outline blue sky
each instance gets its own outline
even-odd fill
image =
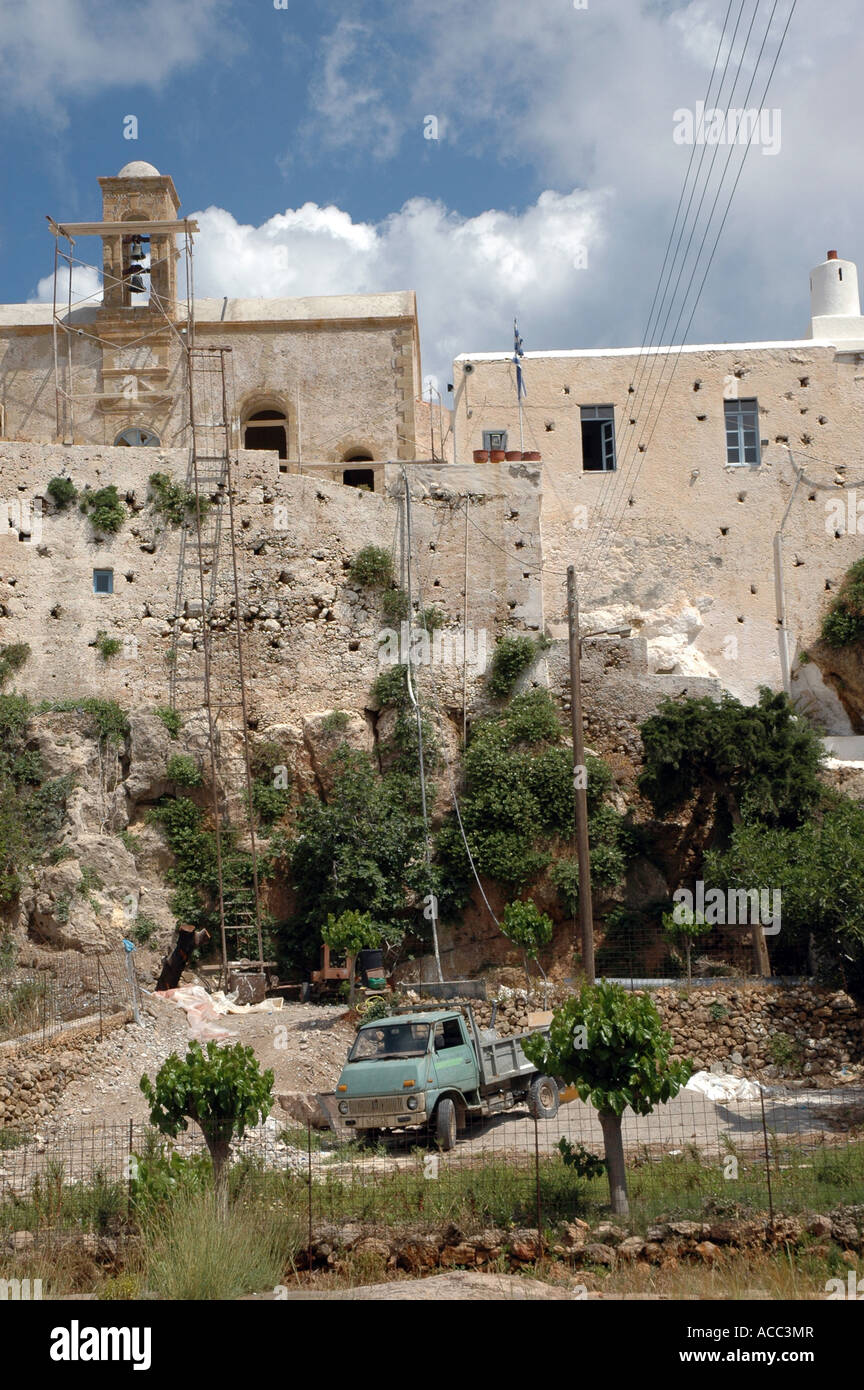
[[[769,56],[793,0],[779,0],[769,28],[772,0],[591,0],[578,8],[568,0],[315,0],[291,0],[277,10],[271,0],[137,0],[133,6],[98,0],[0,0],[0,300],[13,303],[43,295],[52,255],[44,214],[74,220],[99,214],[98,175],[115,173],[130,159],[146,159],[173,176],[186,212],[203,223],[195,260],[200,294],[312,294],[412,288],[418,292],[425,366],[441,377],[455,352],[507,348],[516,312],[527,349],[639,344],[669,230],[692,148],[673,140],[675,110],[693,109],[704,94],[727,8],[740,16],[737,56],[744,60],[733,106],[743,97],[763,30]],[[831,247],[860,260],[863,197],[857,129],[862,45],[859,0],[799,1],[767,103],[782,116],[782,140],[776,154],[751,149],[689,341],[752,340],[797,336],[807,330],[807,272]],[[138,140],[122,138],[127,114],[138,119]],[[438,140],[424,139],[430,115],[438,121]],[[760,93],[768,59],[755,74],[754,93]]]

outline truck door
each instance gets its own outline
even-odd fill
[[[453,1018],[441,1021],[435,1024],[432,1043],[439,1088],[443,1089],[452,1086],[467,1096],[477,1090],[479,1082],[476,1060],[461,1019]]]

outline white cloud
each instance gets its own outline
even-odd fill
[[[587,292],[592,254],[602,236],[606,196],[575,191],[567,195],[547,191],[521,213],[491,210],[467,219],[428,199],[414,198],[379,224],[356,223],[341,209],[310,204],[276,215],[259,227],[238,224],[227,210],[212,207],[196,215],[201,230],[196,242],[196,291],[200,296],[279,297],[416,289],[418,296],[425,369],[446,381],[456,353],[480,347],[508,347],[512,339],[512,317],[518,313],[526,347],[540,348],[565,335],[577,301]]]
[[[199,61],[207,53],[226,52],[226,29],[230,14],[226,0],[134,0],[133,4],[104,0],[0,0],[0,103],[12,107],[36,110],[45,120],[59,125],[65,122],[63,103],[66,98],[86,96],[114,87],[156,87],[172,75]],[[242,42],[233,34],[232,43]]]
[[[383,42],[372,26],[343,17],[324,41],[319,73],[309,86],[309,103],[313,114],[304,131],[307,137],[313,132],[324,147],[335,148],[362,145],[380,159],[390,158],[397,151],[404,125],[388,105],[393,88],[392,75],[398,58]],[[376,86],[376,74],[382,81]]]
[[[96,269],[88,265],[72,266],[71,277],[72,301],[73,305],[86,299],[93,305],[101,304],[102,294],[101,277]],[[31,296],[28,302],[53,303],[54,283],[54,275],[47,275],[38,281],[35,295]],[[58,267],[57,284],[57,304],[61,306],[68,304],[69,280],[69,267],[62,264]]]

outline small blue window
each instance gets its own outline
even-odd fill
[[[93,592],[99,594],[113,594],[113,569],[93,569]]]

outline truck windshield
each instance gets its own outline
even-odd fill
[[[408,1022],[364,1028],[360,1030],[348,1058],[349,1062],[362,1060],[396,1058],[424,1055],[428,1049],[429,1035],[429,1025]]]

